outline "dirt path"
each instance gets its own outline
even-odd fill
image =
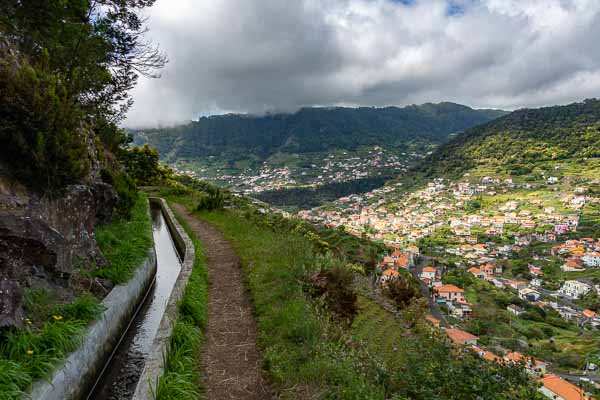
[[[184,206],[176,204],[173,208],[184,217],[203,244],[207,254],[209,281],[209,314],[205,343],[202,356],[203,384],[207,400],[250,399],[271,399],[270,390],[261,374],[261,358],[256,343],[257,336],[256,325],[252,313],[252,305],[243,283],[239,260],[230,244],[217,229],[191,215]]]

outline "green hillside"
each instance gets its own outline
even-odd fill
[[[138,131],[134,133],[137,143],[148,143],[156,147],[167,161],[215,156],[231,160],[246,159],[250,154],[262,160],[277,152],[294,153],[324,152],[333,149],[355,150],[361,146],[383,145],[408,149],[414,146],[444,143],[448,135],[501,116],[505,112],[494,110],[475,110],[465,106],[451,103],[440,103],[417,106],[376,108],[304,108],[292,114],[270,114],[262,116],[227,115],[204,117],[179,127]]]
[[[600,157],[600,100],[590,99],[580,103],[575,103],[565,106],[556,106],[537,109],[523,109],[482,125],[470,129],[439,148],[431,155],[413,168],[415,179],[445,175],[458,176],[467,171],[478,168],[491,169],[513,175],[523,175],[531,172],[534,168],[548,163],[569,160],[574,161]]]

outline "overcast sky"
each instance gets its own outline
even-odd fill
[[[229,112],[291,111],[303,106],[320,105],[402,105],[429,102],[451,101],[473,106],[510,109],[565,103],[600,96],[600,0],[158,0],[148,12],[149,37],[167,53],[170,60],[160,79],[141,79],[133,94],[135,103],[125,124],[134,127],[172,124],[196,119],[201,115]]]

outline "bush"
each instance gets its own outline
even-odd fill
[[[356,301],[358,297],[352,287],[354,274],[353,270],[345,266],[336,265],[329,268],[323,268],[311,277],[311,283],[310,292],[313,297],[317,297],[322,299],[329,310],[336,316],[351,323],[357,311]]]
[[[218,189],[216,192],[208,194],[203,194],[197,205],[196,210],[201,211],[206,210],[206,211],[222,209],[224,204],[224,198],[223,193]]]
[[[67,85],[61,76],[50,71],[46,64],[49,55],[45,54],[39,65],[30,65],[24,60],[18,60],[22,65],[16,68],[17,60],[7,58],[0,62],[0,147],[2,156],[11,166],[17,177],[31,187],[41,192],[50,191],[59,191],[69,184],[76,183],[88,172],[89,166],[81,112],[73,99],[68,96]]]
[[[130,176],[122,172],[112,173],[107,170],[102,170],[101,175],[104,182],[113,186],[117,194],[117,202],[115,208],[115,210],[120,218],[130,219],[132,210],[138,198],[138,192],[134,181]]]

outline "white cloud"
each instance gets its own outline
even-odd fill
[[[516,108],[577,101],[600,94],[600,3],[596,0],[452,0],[463,12],[449,13],[448,0],[414,0],[409,6],[397,0],[158,0],[148,13],[150,30],[149,37],[168,53],[170,62],[158,80],[141,80],[133,95],[136,102],[126,123],[131,127],[174,123],[197,118],[201,114],[224,112],[259,112],[269,110],[290,110],[309,105],[400,105],[430,101],[454,101],[478,107]]]

